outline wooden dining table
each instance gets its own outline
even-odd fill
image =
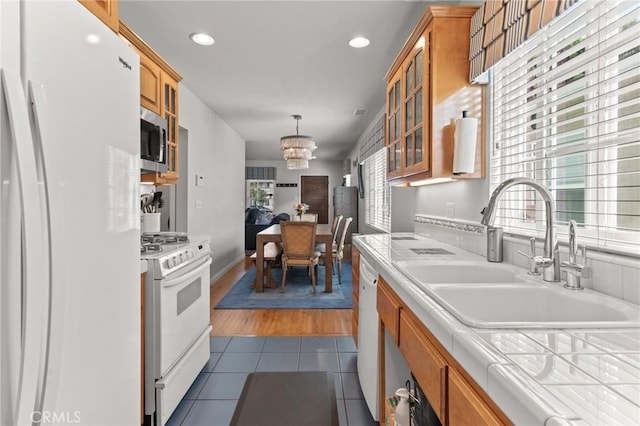
[[[281,242],[282,238],[280,224],[275,224],[256,234],[256,271],[255,292],[264,292],[264,244],[268,242]],[[332,229],[330,224],[317,224],[315,242],[318,244],[323,243],[331,250],[333,239]],[[333,263],[331,256],[329,259],[325,259],[325,293],[332,293],[332,288]]]

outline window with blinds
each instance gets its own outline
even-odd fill
[[[598,248],[638,254],[640,239],[640,1],[581,1],[507,56],[492,68],[492,141],[490,171],[490,190],[509,177],[524,176],[535,179],[550,189],[556,201],[556,221],[559,233],[565,233],[568,220],[574,220],[579,224],[578,235],[581,243]],[[517,185],[503,195],[495,222],[509,232],[528,235],[544,235],[544,206],[540,197],[527,186]]]
[[[377,151],[366,159],[364,163],[365,197],[365,223],[384,232],[390,232],[390,188],[386,178],[386,149],[384,148]]]

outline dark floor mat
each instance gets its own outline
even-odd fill
[[[338,426],[339,422],[337,410],[335,388],[332,374],[327,372],[259,372],[249,374],[245,383],[231,422],[231,426],[283,426],[292,425],[301,426],[305,425],[312,426]]]

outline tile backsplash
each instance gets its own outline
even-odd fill
[[[640,305],[640,259],[634,257],[589,250],[587,264],[593,271],[593,276],[589,279],[582,279],[581,284],[585,287]],[[468,221],[429,216],[419,214],[414,216],[414,232],[458,247],[463,249],[486,257],[486,226]],[[517,251],[529,252],[529,238],[505,233],[503,244],[503,262],[516,265],[528,269],[528,259],[521,255]],[[568,260],[568,245],[560,241],[560,255],[562,261]],[[539,240],[537,244],[537,253],[542,253],[543,240]],[[563,271],[563,281],[566,275]]]

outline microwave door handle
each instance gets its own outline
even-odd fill
[[[207,258],[196,266],[193,270],[186,274],[170,279],[162,281],[162,287],[166,288],[175,286],[185,282],[200,274],[203,268],[209,266],[212,262],[211,256]]]

